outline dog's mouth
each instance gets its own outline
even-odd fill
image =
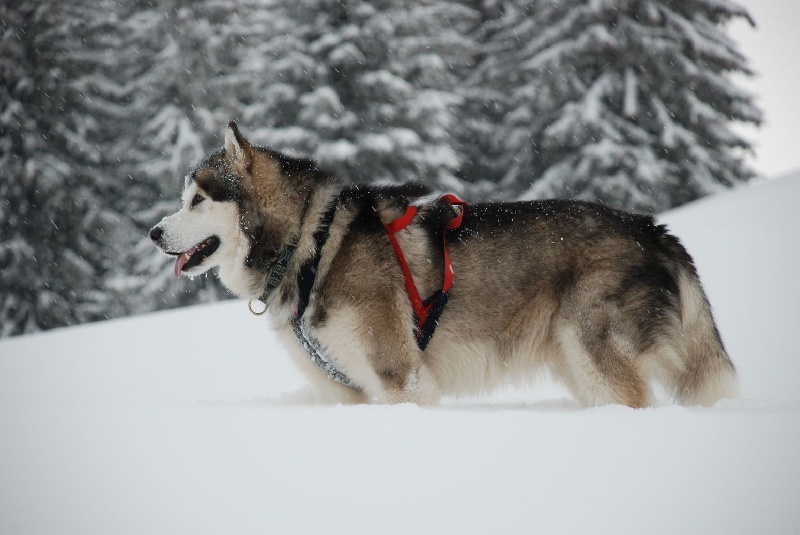
[[[197,266],[202,263],[204,259],[210,256],[216,251],[220,244],[220,239],[216,236],[211,236],[186,251],[181,253],[177,253],[177,256],[174,268],[174,275],[179,278],[182,272]]]

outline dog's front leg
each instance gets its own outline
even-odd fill
[[[290,393],[285,396],[286,401],[302,404],[306,403],[331,405],[332,404],[359,404],[369,402],[369,396],[362,390],[351,388],[338,383],[333,380],[312,361],[299,344],[294,332],[289,325],[278,331],[278,336],[288,352],[297,368],[309,381],[309,386],[294,393]]]
[[[433,376],[425,364],[418,361],[410,370],[405,367],[399,372],[385,370],[381,377],[381,391],[378,397],[377,401],[390,404],[405,403],[414,403],[418,405],[428,405],[435,404],[441,396]]]
[[[413,326],[404,316],[406,310],[398,308],[398,313],[393,318],[383,306],[374,310],[370,308],[347,307],[330,313],[327,322],[316,331],[329,356],[362,392],[367,401],[392,404],[409,402],[424,405],[436,403],[440,396],[434,377],[423,361],[423,354],[418,348],[413,336]]]
[[[424,353],[419,349],[412,335],[411,325],[404,325],[400,321],[390,327],[372,337],[367,353],[372,369],[378,380],[377,390],[371,397],[381,404],[414,403],[420,405],[428,405],[436,403],[441,398],[440,390],[432,373],[423,360]]]

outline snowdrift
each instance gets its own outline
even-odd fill
[[[392,406],[322,407],[293,404],[288,393],[304,386],[262,318],[251,317],[244,302],[228,302],[14,338],[0,342],[0,533],[26,534],[157,533],[788,533],[800,533],[800,393],[800,285],[798,281],[800,174],[718,195],[664,215],[661,220],[679,235],[697,262],[725,342],[742,378],[742,398],[707,409],[671,406],[637,411],[617,406],[581,410],[558,387],[545,383],[527,392],[505,392],[489,399],[449,401],[440,407]]]

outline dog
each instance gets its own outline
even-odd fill
[[[659,388],[681,405],[707,405],[738,393],[736,370],[725,350],[693,262],[680,241],[649,216],[623,212],[588,202],[564,200],[470,204],[435,194],[422,185],[348,185],[310,160],[290,157],[266,147],[251,144],[232,121],[225,132],[224,147],[212,152],[185,177],[181,209],[152,227],[149,238],[164,252],[175,257],[175,276],[196,276],[216,266],[221,282],[236,295],[249,300],[252,313],[268,312],[293,358],[309,380],[319,401],[435,404],[441,397],[485,394],[508,383],[525,384],[547,369],[583,405],[621,404],[637,408],[653,405]]]

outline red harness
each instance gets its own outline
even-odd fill
[[[417,206],[409,205],[404,214],[398,218],[384,225],[387,231],[405,279],[406,290],[414,312],[416,323],[415,338],[420,349],[424,350],[435,330],[437,321],[449,299],[448,293],[453,281],[453,269],[447,249],[447,243],[446,234],[443,235],[443,248],[444,268],[443,287],[432,296],[426,302],[422,300],[415,284],[411,273],[395,234],[409,225],[417,213]],[[440,200],[448,203],[452,206],[459,206],[458,214],[446,224],[445,229],[450,230],[459,228],[462,223],[466,202],[451,194],[443,195]]]

